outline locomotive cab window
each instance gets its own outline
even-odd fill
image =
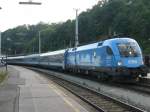
[[[112,49],[108,46],[107,45],[106,50],[107,54],[109,55],[113,55],[113,53]]]
[[[131,43],[119,43],[118,46],[119,51],[121,56],[124,57],[135,57],[141,54],[140,51],[139,47],[134,43],[132,42],[133,43],[129,42]]]

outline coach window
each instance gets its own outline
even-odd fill
[[[78,50],[77,49],[77,48],[73,48],[72,51]]]
[[[107,54],[109,55],[113,55],[113,53],[112,49],[108,46],[107,45],[106,50]]]

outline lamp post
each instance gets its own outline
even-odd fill
[[[11,40],[8,36],[8,38],[6,38],[6,72],[7,70],[7,63],[8,51],[8,41],[12,41]]]
[[[39,55],[41,52],[41,31],[39,31]]]
[[[48,30],[49,27],[43,30],[40,30],[38,34],[39,34],[39,55],[41,52],[41,33],[47,30]]]
[[[80,9],[75,9],[76,13],[76,17],[75,30],[75,46],[76,48],[79,44],[78,35],[78,10]]]

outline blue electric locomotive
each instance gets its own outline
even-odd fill
[[[95,43],[78,47],[74,48],[72,48],[56,51],[39,54],[29,55],[30,56],[10,57],[8,59],[8,64],[31,65],[50,68],[59,69],[76,72],[83,72],[88,73],[95,74],[100,78],[119,79],[117,78],[128,79],[138,79],[140,75],[141,76],[146,76],[147,72],[143,62],[143,58],[142,55],[141,50],[138,44],[134,39],[128,38],[113,38],[115,39],[110,39]]]
[[[72,69],[75,71],[81,71],[83,70],[89,72],[97,72],[99,77],[116,78],[120,78],[137,79],[140,75],[142,76],[146,76],[147,73],[144,71],[146,71],[144,66],[143,59],[140,47],[139,46],[135,40],[128,38],[113,38],[115,39],[110,39],[92,44],[82,46],[68,50],[67,54],[66,55],[66,69]]]

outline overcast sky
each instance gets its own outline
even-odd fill
[[[20,1],[29,1],[27,0],[0,0],[0,7],[2,7],[2,10],[0,10],[0,31],[4,31],[10,28],[17,27],[15,26],[26,24],[36,24],[40,22],[40,21],[43,22],[50,23],[61,22],[65,21],[69,19],[74,19],[75,17],[75,11],[72,9],[77,8],[81,9],[79,11],[80,14],[83,11],[85,11],[90,8],[98,2],[100,0],[32,0],[38,2],[42,2],[42,5],[20,5],[17,3]]]

